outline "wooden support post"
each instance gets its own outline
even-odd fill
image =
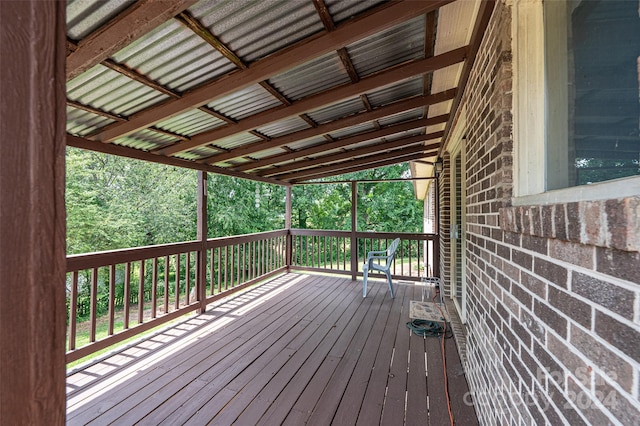
[[[66,269],[64,184],[65,180],[65,27],[65,2],[24,0],[0,3],[0,51],[3,57],[0,84],[0,131],[3,140],[0,146],[0,294],[0,424],[34,424],[63,425],[65,421],[65,273]]]
[[[350,239],[351,255],[351,276],[354,281],[357,279],[358,267],[358,248],[356,235],[357,229],[357,204],[358,200],[357,187],[357,182],[353,181],[351,183],[351,192],[352,194],[351,199],[352,203],[351,212],[351,235]]]
[[[289,271],[292,263],[292,257],[293,241],[291,233],[292,219],[292,186],[288,185],[285,189],[286,190],[285,213],[285,228],[287,232],[286,237],[286,260],[285,258],[286,263],[287,271]]]
[[[200,248],[197,255],[197,293],[200,304],[200,312],[203,313],[206,311],[206,286],[207,264],[207,257],[206,244],[208,236],[208,214],[207,205],[208,177],[207,173],[203,171],[198,171],[198,182],[197,189],[198,193],[197,200],[197,238],[200,243]]]

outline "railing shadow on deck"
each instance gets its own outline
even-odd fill
[[[396,279],[417,280],[426,275],[438,275],[438,234],[381,233],[341,231],[285,229],[275,231],[170,244],[67,256],[67,303],[68,323],[66,363],[73,362],[131,338],[194,311],[204,312],[208,304],[287,270],[299,270],[352,275],[352,279],[362,275],[361,268],[368,251],[384,249],[391,240],[400,236],[401,243],[391,274]],[[354,246],[356,254],[352,256]]]
[[[201,335],[206,327],[206,335],[211,333],[228,324],[233,320],[245,317],[253,308],[271,298],[275,297],[283,291],[300,281],[300,275],[283,274],[266,280],[255,287],[244,291],[237,291],[213,303],[207,311],[196,316],[185,316],[157,331],[151,332],[131,343],[122,345],[116,349],[68,370],[67,376],[71,376],[79,372],[86,377],[82,382],[67,383],[67,395],[72,397],[75,391],[92,383],[99,380],[104,380],[144,358],[145,368],[149,368],[161,361],[166,357],[153,356],[180,340],[188,339],[192,336]]]

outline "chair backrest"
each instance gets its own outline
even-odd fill
[[[398,247],[400,242],[400,238],[395,238],[389,246],[386,251],[387,255],[390,259],[388,260],[392,260]]]

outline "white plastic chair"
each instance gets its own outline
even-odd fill
[[[395,254],[400,242],[400,238],[395,238],[385,251],[368,251],[367,258],[363,266],[363,297],[366,297],[368,276],[369,271],[378,271],[382,272],[386,275],[389,288],[391,293],[391,297],[394,298],[395,296],[390,270],[394,260]],[[384,263],[374,262],[375,261],[384,261]]]

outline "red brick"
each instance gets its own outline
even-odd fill
[[[553,237],[563,240],[567,240],[566,219],[566,213],[564,204],[561,204],[553,206],[554,222]]]
[[[549,241],[549,256],[554,258],[560,260],[589,269],[594,269],[595,247],[591,246],[586,246],[578,243],[562,241],[560,240],[554,239]]]
[[[571,241],[580,242],[581,234],[580,210],[578,202],[572,202],[567,204],[566,205],[566,219],[567,239]]]
[[[582,225],[583,231],[581,235],[581,242],[592,245],[604,246],[606,233],[606,222],[603,222],[602,218],[603,212],[603,203],[600,201],[585,201],[580,203],[580,221]]]
[[[629,290],[611,283],[597,279],[591,276],[579,273],[574,271],[572,275],[571,290],[575,293],[588,299],[616,313],[629,319],[633,320],[634,314],[635,293]]]
[[[526,235],[522,235],[522,247],[530,250],[535,251],[541,254],[547,254],[547,239],[542,237]]]
[[[586,328],[591,328],[592,314],[592,307],[588,304],[574,297],[568,293],[559,290],[553,286],[549,286],[548,291],[548,299],[551,304],[566,315],[570,319],[582,325]]]
[[[564,338],[567,338],[567,319],[560,315],[554,310],[545,303],[538,300],[534,300],[534,313],[542,322],[546,324],[557,333]]]
[[[636,425],[640,424],[640,406],[637,401],[632,401],[626,396],[622,394],[608,383],[606,379],[601,378],[597,378],[595,388],[598,396],[601,396],[603,405],[624,425]]]
[[[546,283],[523,271],[521,273],[521,282],[524,287],[531,292],[536,295],[543,299],[546,299],[547,285]]]
[[[608,200],[605,207],[606,211],[608,231],[607,238],[607,246],[621,250],[634,251],[640,250],[640,232],[637,231],[640,229],[640,197],[631,197],[623,199]]]
[[[613,373],[618,384],[627,391],[631,393],[633,382],[633,368],[631,364],[614,353],[606,346],[591,335],[573,324],[571,327],[571,336],[570,343],[597,365],[602,366]]]
[[[595,326],[595,330],[597,334],[627,355],[631,358],[640,363],[640,331],[625,324],[599,311],[596,311]]]
[[[592,374],[592,370],[590,366],[588,366],[582,358],[571,350],[565,341],[557,338],[552,334],[547,334],[547,346],[550,352],[556,357],[569,373],[578,379],[582,383],[587,386],[590,386]]]
[[[628,252],[614,249],[596,248],[596,254],[597,270],[608,275],[632,282],[637,284],[640,283],[640,252]]]
[[[566,288],[567,286],[567,270],[561,266],[540,258],[536,257],[534,263],[534,272],[538,275],[561,287]]]

